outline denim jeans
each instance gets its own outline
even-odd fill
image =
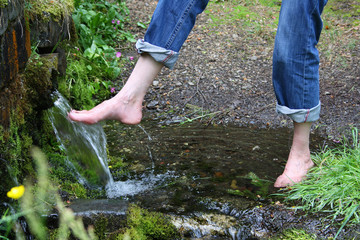
[[[138,40],[136,44],[139,53],[147,52],[157,61],[162,63],[167,67],[171,69],[173,68],[175,63],[179,56],[180,49],[190,33],[196,21],[196,16],[202,12],[206,7],[209,0],[159,0],[144,38],[144,40]]]
[[[319,118],[320,111],[319,88],[319,55],[315,45],[318,43],[322,26],[322,21],[320,16],[327,0],[283,0],[280,13],[278,30],[276,35],[273,58],[273,84],[277,101],[277,105],[276,109],[278,113],[287,115],[296,122],[312,122]],[[195,24],[196,16],[202,12],[206,7],[209,0],[159,0],[148,29],[143,40],[138,40],[136,44],[139,53],[149,53],[156,61],[161,62],[167,67],[172,69],[179,56],[179,52],[184,42]]]
[[[287,115],[296,122],[312,122],[319,119],[320,111],[319,86],[319,54],[316,48],[322,28],[322,21],[320,16],[327,1],[328,0],[283,0],[281,8],[273,55],[273,85],[277,101],[277,105],[276,109],[278,113]]]

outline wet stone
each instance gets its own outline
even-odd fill
[[[76,217],[82,217],[85,226],[94,225],[99,219],[104,218],[108,219],[108,223],[107,230],[110,231],[115,231],[125,226],[126,222],[126,213],[128,209],[128,205],[129,205],[128,201],[119,199],[97,199],[93,200],[85,199],[76,200],[69,206],[73,211]]]

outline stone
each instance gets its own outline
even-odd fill
[[[125,226],[126,224],[126,215],[129,205],[128,201],[119,199],[79,199],[70,203],[69,208],[73,211],[75,216],[82,218],[85,227],[93,226],[100,220],[105,218],[107,219],[106,230],[110,232],[116,231]],[[48,228],[58,228],[60,215],[56,212],[51,214],[47,217]]]
[[[8,81],[15,78],[20,71],[25,68],[28,59],[31,53],[30,37],[30,33],[25,26],[25,20],[22,18],[18,18],[20,19],[10,26],[0,38],[0,88]]]
[[[38,48],[41,53],[51,53],[52,51],[60,41],[67,39],[71,40],[70,32],[72,32],[71,28],[72,28],[73,24],[71,16],[66,16],[63,20],[59,22],[54,20],[30,22],[31,36],[31,40],[34,42],[38,42]]]
[[[155,101],[152,101],[145,106],[149,109],[156,109],[159,103],[160,102],[153,100]]]
[[[8,20],[6,8],[0,8],[0,36],[7,30],[8,24]]]
[[[12,21],[16,19],[20,16],[21,16],[24,10],[24,5],[25,1],[23,0],[14,0],[10,1],[7,7],[8,13],[8,17],[10,21]]]

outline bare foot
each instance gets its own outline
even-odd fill
[[[309,169],[313,167],[315,165],[314,164],[310,157],[310,153],[301,153],[291,150],[288,161],[285,167],[284,171],[277,179],[274,184],[274,187],[280,188],[283,187],[291,186],[302,181],[305,177]]]
[[[305,177],[308,171],[314,164],[311,159],[310,155],[309,142],[311,123],[298,123],[294,122],[294,133],[292,145],[288,159],[283,173],[277,179],[274,184],[274,187],[278,187],[276,188],[291,186],[302,181]]]
[[[80,111],[72,110],[68,115],[69,119],[87,124],[94,124],[103,120],[116,120],[121,122],[125,124],[137,124],[141,122],[142,116],[142,101],[126,100],[120,96],[116,96],[103,102],[90,110],[84,110]]]
[[[125,85],[117,95],[111,99],[105,101],[88,111],[87,110],[79,111],[72,110],[68,115],[70,120],[81,122],[88,124],[93,124],[103,120],[116,120],[126,124],[139,124],[142,118],[142,102],[147,90],[161,69],[163,65],[157,62],[148,54],[142,54],[136,64],[133,71]]]

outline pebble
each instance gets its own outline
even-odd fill
[[[182,86],[182,83],[180,81],[176,81],[175,84],[175,86]]]

